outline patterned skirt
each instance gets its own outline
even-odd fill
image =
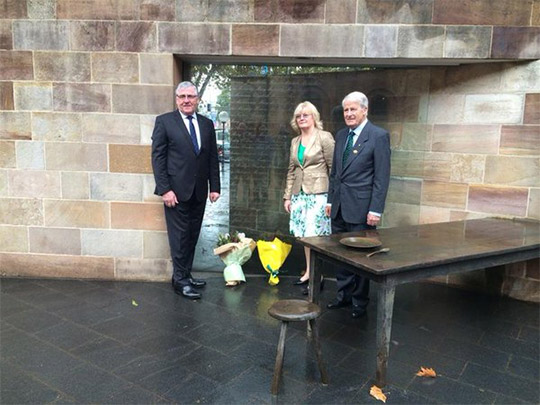
[[[328,235],[331,233],[331,228],[330,217],[326,216],[325,211],[325,207],[327,203],[327,193],[315,194],[307,194],[300,190],[300,193],[291,197],[290,232],[296,237],[302,237]]]

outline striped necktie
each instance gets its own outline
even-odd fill
[[[342,165],[344,166],[345,165],[350,154],[352,150],[353,146],[353,138],[355,134],[354,133],[352,130],[350,130],[348,136],[347,142],[343,155]]]
[[[198,155],[199,153],[199,147],[197,139],[196,132],[193,122],[193,116],[189,115],[187,117],[189,121],[189,130],[194,149],[195,154]]]

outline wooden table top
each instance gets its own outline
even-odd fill
[[[515,252],[537,250],[540,257],[540,221],[496,218],[487,218],[432,224],[399,226],[398,227],[338,234],[319,237],[308,237],[299,239],[300,243],[327,256],[378,275],[392,274],[421,268]],[[383,245],[375,248],[355,248],[346,246],[340,243],[341,238],[353,236],[378,238]],[[375,255],[369,258],[365,255],[381,248],[390,248],[389,252]]]

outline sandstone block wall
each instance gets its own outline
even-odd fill
[[[168,279],[170,272],[162,208],[153,191],[149,153],[154,116],[173,108],[173,89],[182,72],[176,60],[233,61],[237,58],[255,62],[303,61],[360,65],[434,65],[501,60],[505,62],[492,65],[407,70],[407,80],[397,80],[388,108],[394,113],[392,119],[379,120],[393,130],[394,169],[390,204],[402,204],[387,217],[388,224],[403,221],[426,222],[493,213],[539,218],[540,193],[535,174],[538,166],[538,63],[533,61],[540,56],[540,4],[538,0],[407,0],[389,1],[365,0],[0,0],[0,273],[21,276],[138,279]],[[260,123],[248,123],[244,143],[273,162],[265,177],[267,196],[248,175],[230,181],[236,192],[251,202],[248,207],[236,204],[231,220],[240,227],[257,220],[257,228],[285,226],[283,216],[275,215],[288,147],[289,103],[285,116],[272,109],[282,127],[277,130],[261,118]],[[350,84],[324,95],[313,91],[306,96],[339,100]],[[286,98],[288,90],[278,85],[271,88],[270,98]],[[271,134],[262,144],[251,134]],[[538,273],[516,270],[512,274],[527,277]],[[244,151],[232,151],[240,166]],[[261,117],[264,108],[255,107],[253,117]],[[442,196],[448,186],[452,191],[452,198]],[[129,246],[111,246],[116,239]],[[367,77],[376,89],[376,76]]]
[[[537,195],[540,185],[540,120],[530,116],[540,90],[540,61],[525,63],[501,63],[444,67],[389,69],[349,73],[330,73],[290,77],[238,78],[233,81],[231,116],[232,149],[231,174],[231,226],[258,235],[268,231],[288,232],[288,216],[282,208],[282,197],[288,160],[288,146],[293,135],[288,123],[296,105],[307,98],[319,108],[326,129],[332,132],[343,126],[340,109],[341,98],[353,89],[364,91],[371,101],[369,119],[390,130],[392,149],[392,176],[383,223],[384,227],[449,221],[490,216],[518,217],[539,220]],[[498,290],[518,297],[539,300],[538,260],[522,264],[521,271],[507,270],[504,286],[498,285]],[[470,276],[452,276],[440,281],[464,285],[470,281]],[[529,77],[527,81],[516,81],[515,77]],[[488,280],[482,275],[484,288]]]

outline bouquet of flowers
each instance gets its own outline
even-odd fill
[[[284,242],[276,236],[272,241],[258,240],[257,245],[260,260],[262,265],[266,272],[270,274],[268,282],[271,285],[277,285],[279,282],[279,270],[290,252],[292,245]]]
[[[241,266],[249,260],[256,245],[254,240],[250,238],[246,238],[245,234],[236,231],[230,234],[219,234],[217,243],[214,251],[214,255],[219,255],[226,266],[224,270],[224,278],[227,286],[235,286],[246,280]]]

